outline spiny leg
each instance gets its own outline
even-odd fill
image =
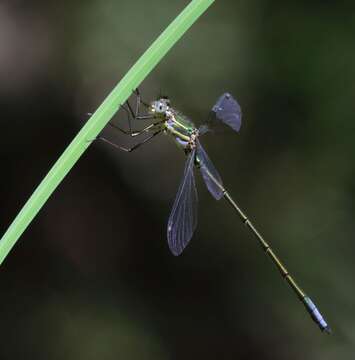
[[[159,120],[161,121],[158,121],[149,125],[142,129],[137,131],[131,131],[133,130],[127,131],[122,129],[116,125],[112,123],[109,123],[110,126],[114,129],[126,135],[133,137],[140,135],[146,132],[152,131],[154,127],[156,127],[159,125],[163,125],[161,124],[165,121],[163,120]]]
[[[142,96],[141,96],[139,88],[137,88],[132,92],[134,92],[136,96],[140,98],[140,100],[141,104],[143,104],[147,109],[149,106],[149,104],[147,102],[143,101]]]
[[[142,100],[140,92],[138,88],[137,88],[132,92],[136,95],[136,100],[135,111],[133,111],[133,109],[128,100],[125,103],[125,105],[123,103],[120,107],[124,109],[126,112],[128,116],[128,121],[130,130],[131,132],[131,124],[129,115],[130,115],[136,120],[140,120],[153,119],[154,115],[150,114],[144,115],[140,115],[140,105],[143,104],[145,108],[149,108],[149,104]],[[88,116],[92,116],[94,114],[90,112],[87,113]],[[127,105],[128,109],[124,106],[126,105]]]
[[[130,115],[131,117],[129,110],[124,106],[126,105],[121,105],[121,109],[122,107],[125,111],[127,115],[127,120],[129,128],[129,131],[124,130],[119,127],[118,126],[113,124],[110,122],[109,121],[109,125],[123,133],[127,135],[131,135],[132,133],[132,129],[131,120]],[[129,105],[128,101],[125,102]]]
[[[101,136],[99,136],[95,139],[100,140],[101,140],[109,144],[117,149],[127,152],[131,152],[135,150],[141,146],[149,141],[157,135],[161,133],[164,130],[160,129],[149,136],[142,141],[129,148],[126,148],[114,143],[107,139]]]
[[[152,131],[155,126],[160,125],[164,122],[164,120],[160,120],[153,123],[140,130],[132,131],[131,123],[130,118],[130,113],[124,105],[122,105],[122,108],[125,110],[127,114],[127,118],[129,126],[129,131],[127,131],[121,128],[115,124],[109,122],[109,125],[116,130],[126,135],[133,137],[137,136],[145,132]]]
[[[142,120],[153,119],[154,117],[155,116],[150,114],[146,115],[140,115],[140,107],[142,103],[147,109],[150,106],[145,102],[142,100],[139,89],[138,88],[133,91],[136,96],[136,102],[135,109],[134,111],[132,107],[129,102],[130,101],[126,101],[126,103],[130,112],[131,116],[136,120]]]
[[[127,120],[129,128],[129,131],[124,130],[116,125],[115,125],[110,122],[109,125],[113,127],[115,129],[126,135],[132,136],[133,137],[138,135],[146,131],[152,127],[150,126],[145,128],[141,130],[136,131],[132,131],[131,117],[131,115],[134,120],[143,120],[154,119],[154,115],[150,115],[152,114],[141,116],[139,113],[139,108],[142,103],[145,107],[149,107],[149,105],[142,100],[141,97],[139,90],[137,89],[133,91],[137,98],[135,112],[133,110],[128,100],[127,100],[125,104],[120,106],[125,110],[125,111],[127,115]],[[162,121],[155,123],[154,125],[159,123]],[[127,105],[127,109],[126,107],[125,105]]]

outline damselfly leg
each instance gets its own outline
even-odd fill
[[[109,124],[114,130],[118,131],[123,134],[131,137],[135,137],[140,135],[144,133],[151,133],[151,135],[142,140],[131,147],[125,147],[121,146],[110,140],[100,135],[95,139],[101,140],[118,149],[127,152],[131,152],[135,150],[144,144],[148,142],[157,135],[163,131],[161,126],[164,120],[160,120],[148,125],[142,129],[138,130],[132,130],[132,126],[131,119],[136,120],[145,120],[154,119],[154,115],[141,115],[141,108],[142,104],[146,109],[150,106],[142,100],[140,93],[137,88],[134,92],[136,98],[135,111],[132,107],[128,100],[121,107],[126,112],[129,129],[128,131],[121,128],[115,124],[110,122]]]
[[[146,109],[150,107],[149,106],[144,100],[143,102],[139,89],[135,89],[133,93],[136,95],[136,103],[135,110],[134,112],[128,100],[126,102],[128,108],[132,116],[135,120],[148,120],[154,118],[154,115],[148,114],[144,114],[143,116],[140,112],[141,105],[143,105]]]
[[[159,129],[161,130],[158,130],[146,138],[142,141],[129,148],[123,147],[101,136],[97,137],[98,140],[101,140],[107,143],[117,149],[127,152],[131,152],[135,150],[141,146],[148,142],[157,135],[161,133],[163,130]]]
[[[140,111],[141,105],[142,105],[146,108],[150,107],[147,103],[142,100],[139,89],[133,91],[136,97],[135,112],[128,100],[120,107],[126,112],[127,117],[127,121],[129,129],[128,131],[121,128],[113,123],[109,122],[109,125],[115,129],[126,135],[133,136],[131,137],[137,136],[146,131],[147,131],[147,128],[140,130],[132,130],[132,120],[149,120],[154,118],[154,115],[146,114],[142,115]]]

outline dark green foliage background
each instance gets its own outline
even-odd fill
[[[323,311],[334,331],[331,337],[321,334],[251,236],[223,201],[214,202],[199,178],[199,227],[191,243],[180,258],[172,257],[166,243],[166,223],[183,170],[185,156],[164,135],[132,154],[118,153],[103,144],[93,144],[48,202],[0,269],[0,311],[1,359],[206,359],[351,359],[355,350],[354,288],[355,148],[354,98],[355,94],[355,7],[353,1],[217,1],[168,55],[143,84],[142,91],[146,99],[152,99],[161,91],[170,95],[174,105],[198,123],[203,122],[218,96],[225,91],[233,93],[243,107],[242,132],[206,136],[202,142],[233,196],[273,246],[299,282]],[[1,135],[0,154],[2,163],[0,225],[3,233],[33,190],[87,119],[85,114],[94,110],[139,56],[189,1],[43,1],[2,0],[0,4],[0,83]],[[127,145],[131,141],[106,129],[105,135]],[[124,124],[123,114],[117,114],[116,122]]]

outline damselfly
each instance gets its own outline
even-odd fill
[[[145,139],[130,148],[126,148],[116,144],[101,136],[97,137],[122,151],[131,152],[147,142],[157,135],[163,133],[171,135],[174,140],[184,151],[187,157],[183,177],[168,221],[167,234],[169,248],[174,255],[180,255],[190,241],[197,226],[197,193],[194,175],[194,167],[198,168],[209,191],[217,201],[223,197],[230,204],[242,221],[250,230],[266,253],[278,269],[281,275],[287,282],[302,302],[313,319],[323,332],[331,333],[330,328],[313,302],[300,288],[271,248],[244,213],[239,207],[225,188],[220,176],[207,155],[200,142],[200,136],[209,131],[211,127],[207,124],[197,128],[191,120],[171,106],[169,98],[162,96],[148,104],[142,101],[139,91],[135,91],[137,99],[134,110],[128,101],[122,106],[128,114],[129,131],[124,130],[110,123],[115,129],[133,137],[143,134],[149,134]],[[225,93],[218,100],[211,110],[212,122],[227,125],[237,132],[240,130],[242,117],[241,109],[238,103],[229,93]],[[138,131],[132,131],[131,117],[136,120],[152,120],[151,124]],[[145,106],[148,110],[147,114],[141,116],[140,111],[141,104]]]

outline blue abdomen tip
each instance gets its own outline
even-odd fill
[[[322,331],[324,331],[329,334],[331,333],[331,330],[329,326],[323,317],[320,312],[311,299],[307,296],[306,295],[303,300],[304,305],[314,321],[315,321]]]

